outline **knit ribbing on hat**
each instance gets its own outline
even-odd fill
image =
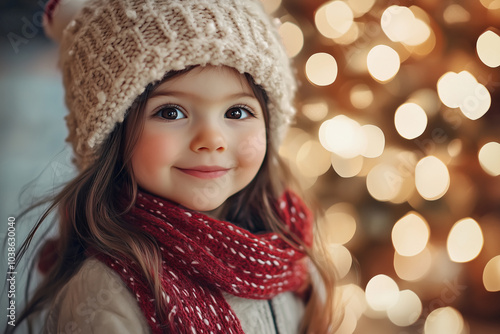
[[[262,86],[269,97],[270,129],[271,144],[277,148],[295,112],[293,101],[296,85],[288,58],[275,25],[257,0],[90,0],[69,24],[63,33],[60,60],[66,94],[65,100],[70,112],[66,119],[69,130],[68,141],[73,145],[77,166],[82,170],[95,160],[98,149],[112,131],[116,124],[123,121],[128,109],[149,83],[158,82],[168,71],[180,70],[193,65],[225,65],[252,76],[256,83]]]

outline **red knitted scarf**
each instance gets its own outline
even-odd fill
[[[136,265],[128,261],[120,261],[100,253],[96,257],[118,273],[136,297],[137,301],[151,328],[153,333],[243,333],[240,323],[222,295],[223,291],[239,297],[255,299],[269,299],[280,293],[287,291],[296,291],[304,285],[307,275],[304,254],[289,245],[275,233],[268,233],[255,235],[231,223],[214,219],[200,213],[182,208],[170,202],[145,193],[140,193],[135,205],[125,218],[156,239],[159,245],[163,259],[163,270],[161,274],[162,292],[162,303],[166,304],[166,319],[162,322],[155,309],[152,292]],[[309,246],[312,241],[311,214],[299,197],[289,192],[284,194],[276,205],[282,219],[289,229]]]

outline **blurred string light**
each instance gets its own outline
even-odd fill
[[[328,105],[327,103],[323,101],[318,101],[320,102],[313,102],[305,103],[302,107],[302,113],[308,118],[312,121],[320,121],[324,119],[327,115],[328,113]]]
[[[489,30],[479,36],[476,46],[478,55],[482,62],[489,67],[494,68],[500,66],[500,36],[494,32]]]
[[[416,293],[410,290],[401,290],[399,294],[397,302],[392,306],[387,309],[387,314],[390,321],[395,324],[399,326],[404,327],[409,326],[415,323],[419,318],[421,314],[422,310],[422,303],[420,299]]]
[[[500,9],[500,0],[480,0],[481,4],[486,8],[492,10]]]
[[[391,201],[399,194],[402,187],[402,180],[403,178],[397,168],[389,164],[381,163],[371,169],[367,176],[366,181],[367,189],[372,197],[379,201]]]
[[[415,212],[410,212],[397,221],[392,230],[392,241],[396,252],[404,256],[415,256],[424,250],[429,239],[430,231],[428,224],[422,216]]]
[[[361,17],[362,16],[368,12],[372,8],[375,3],[375,0],[346,0],[346,2],[349,6],[353,12],[355,18]]]
[[[363,314],[367,307],[365,297],[364,291],[358,286],[354,284],[350,283],[337,286],[336,289],[337,289],[336,294],[341,296],[341,303],[343,306],[344,316],[338,328],[335,333],[338,334],[352,334],[356,330],[357,322]]]
[[[382,155],[385,147],[385,137],[383,131],[379,127],[370,124],[366,124],[361,127],[362,132],[363,132],[366,139],[366,145],[364,149],[361,153],[361,155],[367,158],[376,158]]]
[[[305,70],[308,80],[312,83],[319,86],[326,86],[332,84],[335,80],[337,76],[338,72],[338,66],[336,61],[334,57],[327,53],[316,53],[311,56],[307,61],[305,66]]]
[[[481,251],[484,243],[483,235],[479,225],[473,218],[465,218],[455,223],[450,231],[447,241],[447,248],[450,259],[455,262],[461,263],[470,261],[477,257]]]
[[[497,176],[500,175],[500,143],[496,142],[490,142],[482,146],[478,154],[480,164],[484,171],[493,176]]]
[[[352,262],[352,257],[350,252],[345,246],[337,244],[330,244],[328,248],[331,255],[332,260],[335,265],[336,273],[339,280],[343,278],[347,275],[351,268]]]
[[[439,97],[436,91],[432,89],[428,88],[424,88],[416,91],[410,95],[407,101],[409,103],[414,103],[421,107],[426,113],[427,117],[431,117],[438,113],[441,106],[441,101],[440,103]]]
[[[457,138],[456,138],[452,140],[451,140],[447,147],[448,154],[449,154],[451,158],[456,157],[461,153],[463,145],[461,140]]]
[[[280,0],[261,0],[262,3],[266,12],[271,13],[277,10],[280,6],[282,1]]]
[[[349,29],[343,34],[339,37],[332,38],[332,39],[336,44],[343,45],[347,45],[352,43],[356,41],[360,36],[363,25],[362,23],[353,22],[353,23]]]
[[[367,56],[367,67],[370,74],[373,78],[382,82],[385,82],[390,80],[396,75],[400,68],[400,58],[398,53],[392,48],[386,45],[377,45],[372,48],[369,52]]]
[[[455,308],[451,307],[443,307],[434,310],[427,316],[424,327],[424,334],[463,334],[464,326],[464,321],[462,315]]]
[[[280,156],[281,156],[288,161],[293,172],[300,177],[298,178],[300,185],[304,189],[308,189],[315,184],[317,180],[317,176],[307,176],[302,173],[297,164],[298,158],[297,160],[298,153],[303,146],[309,141],[313,140],[312,136],[307,132],[299,128],[290,128],[279,151]]]
[[[500,291],[500,255],[498,255],[493,258],[489,260],[484,269],[483,274],[483,283],[486,290],[490,292],[495,292]]]
[[[431,31],[428,25],[423,21],[415,17],[415,14],[407,7],[394,5],[387,8],[383,13],[381,19],[381,25],[382,29],[389,39],[390,39],[394,42],[402,42],[407,45],[414,46],[424,43],[429,37],[431,35]]]
[[[423,251],[413,256],[405,256],[401,255],[397,252],[394,253],[394,267],[395,271],[399,278],[408,281],[419,281],[423,279],[429,272],[432,265],[432,256],[431,252],[427,246]]]
[[[351,310],[345,310],[344,313],[342,321],[338,327],[335,332],[337,334],[353,334],[357,326],[357,320],[354,314]]]
[[[361,154],[366,149],[366,136],[358,122],[344,115],[339,115],[322,123],[319,130],[319,138],[321,143],[325,149],[346,159],[353,158]]]
[[[301,146],[297,153],[296,158],[296,164],[301,174],[307,177],[316,177],[321,175],[327,172],[330,167],[330,155],[326,152],[318,141],[314,140],[308,140]],[[310,163],[314,160],[314,164]]]
[[[302,49],[304,43],[304,39],[303,34],[300,28],[296,24],[289,22],[284,22],[279,28],[279,32],[281,36],[286,49],[287,53],[289,57],[295,57]]]
[[[357,228],[356,215],[356,211],[352,204],[340,202],[333,205],[326,210],[324,219],[325,221],[323,228],[326,235],[327,242],[331,244],[338,244],[342,245],[348,243],[354,236]]]
[[[333,168],[338,175],[344,178],[348,178],[356,176],[361,172],[363,166],[364,160],[362,156],[357,156],[353,158],[344,158],[332,152],[331,159],[331,163]]]
[[[395,113],[394,120],[396,129],[401,136],[406,139],[412,139],[416,138],[422,134],[425,130],[427,125],[427,115],[423,108],[417,104],[412,102],[408,103],[405,103],[398,107]]]
[[[365,294],[367,303],[373,310],[378,311],[386,311],[397,303],[399,296],[399,288],[397,284],[393,279],[386,275],[380,274],[370,279],[365,289]]]
[[[447,6],[443,13],[443,19],[444,19],[446,23],[451,24],[464,23],[469,21],[471,17],[470,13],[463,7],[461,5],[457,4],[452,4],[448,6]]]
[[[329,1],[321,6],[316,12],[315,17],[315,23],[318,30],[321,34],[328,38],[336,38],[340,37],[349,31],[353,23],[354,15],[352,10],[344,1]]]
[[[438,232],[431,230],[438,240],[430,241],[431,229],[424,216],[434,224],[443,218],[438,208],[445,206],[457,217],[473,216],[479,189],[473,178],[478,173],[470,172],[471,164],[466,164],[470,152],[473,129],[470,122],[462,122],[460,115],[472,120],[478,120],[488,112],[492,104],[492,96],[488,90],[494,79],[487,71],[500,65],[500,37],[496,28],[485,27],[474,36],[471,46],[476,42],[477,56],[469,51],[453,53],[453,57],[442,57],[448,50],[448,30],[465,27],[464,23],[477,21],[478,7],[462,3],[443,4],[437,12],[427,13],[428,3],[418,2],[407,6],[391,6],[371,0],[320,1],[314,15],[314,24],[319,37],[311,39],[311,30],[304,20],[283,23],[280,30],[290,57],[304,64],[305,78],[314,86],[332,86],[321,90],[326,98],[310,98],[305,88],[306,101],[301,107],[301,114],[319,126],[318,139],[298,129],[292,129],[280,153],[287,157],[296,171],[305,178],[304,184],[311,186],[332,167],[338,176],[345,178],[356,177],[354,185],[366,176],[366,189],[371,197],[380,202],[406,203],[420,212],[410,211],[392,225],[393,267],[399,283],[384,275],[378,275],[369,280],[365,290],[352,283],[350,272],[353,259],[350,250],[363,235],[359,233],[360,215],[365,209],[342,202],[327,208],[322,228],[338,265],[339,277],[343,277],[342,285],[336,287],[351,307],[347,307],[338,333],[354,333],[361,316],[385,318],[400,327],[412,326],[419,317],[425,319],[425,334],[454,333],[467,334],[467,327],[461,314],[456,309],[444,307],[422,316],[422,301],[413,290],[399,290],[398,283],[414,284],[424,300],[432,299],[438,283],[464,273],[460,264],[478,257],[484,245],[481,224],[470,218],[458,220],[449,231],[445,248]],[[500,142],[482,142],[478,154],[478,160],[487,177],[500,175]],[[394,126],[399,136],[386,137],[380,127],[368,123],[389,105],[390,101],[400,101],[394,110]],[[490,259],[483,272],[483,284],[487,291],[500,291],[500,255]],[[441,72],[437,82],[434,75],[418,75],[420,60]],[[324,51],[307,55],[303,51],[305,37],[309,42],[318,42],[322,47],[310,49]],[[482,5],[492,11],[500,8],[500,0],[480,0]],[[341,93],[336,102],[331,104],[327,94]],[[432,63],[436,55],[446,60],[441,63]],[[487,121],[476,122],[478,128],[483,128]],[[433,134],[442,129],[443,135],[435,138]],[[354,186],[346,197],[357,194]],[[435,289],[419,289],[429,283]],[[461,113],[457,114],[446,108],[458,108]],[[421,150],[411,149],[411,143],[416,144]],[[375,81],[365,83],[368,74]],[[368,271],[380,267],[368,265]],[[341,58],[339,50],[345,51],[345,57]],[[429,208],[437,208],[429,215]],[[298,19],[298,13],[291,14]],[[384,126],[392,126],[384,121]]]
[[[321,144],[325,149],[334,154],[331,161],[338,161],[336,157],[346,159],[352,159],[361,155],[368,158],[374,158],[379,156],[383,153],[385,145],[385,137],[381,129],[374,125],[369,124],[361,126],[358,122],[344,115],[338,115],[323,122],[320,127],[319,132],[319,137]]]
[[[423,198],[430,201],[439,199],[446,193],[450,185],[450,175],[447,167],[441,160],[434,156],[427,156],[418,162],[415,168],[415,181],[416,189]]]
[[[468,119],[475,120],[481,117],[487,112],[491,105],[491,97],[489,92],[484,85],[480,84],[472,74],[467,71],[463,71],[459,73],[451,72],[446,73],[438,80],[437,87],[439,97],[445,106],[452,108],[460,108],[461,111]]]
[[[353,106],[358,109],[364,109],[370,106],[374,100],[374,96],[372,91],[368,85],[364,84],[357,84],[351,88],[350,93],[350,101]]]

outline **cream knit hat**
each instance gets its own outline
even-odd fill
[[[68,141],[72,144],[75,154],[75,164],[82,170],[95,160],[97,150],[110,134],[117,123],[122,122],[135,98],[142,93],[147,85],[161,79],[167,71],[180,70],[192,65],[225,65],[236,69],[241,73],[249,73],[265,90],[269,97],[271,144],[277,148],[295,112],[292,102],[296,87],[289,60],[277,32],[276,26],[265,12],[259,0],[88,0],[51,0],[46,7],[45,28],[48,35],[56,39],[60,38],[60,61],[65,89],[65,101],[70,113],[66,118],[69,131]],[[82,3],[81,8],[68,8],[70,3],[75,7],[75,3]],[[65,30],[59,33],[57,26],[63,26]]]

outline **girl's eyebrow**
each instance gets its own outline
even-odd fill
[[[150,98],[152,98],[158,96],[181,96],[189,98],[193,98],[195,99],[200,97],[196,93],[192,93],[183,91],[165,90],[157,90],[153,92],[152,92],[150,96]],[[229,99],[234,99],[246,97],[256,99],[256,98],[252,93],[242,92],[236,92],[238,93],[230,94],[224,97],[224,98]]]

